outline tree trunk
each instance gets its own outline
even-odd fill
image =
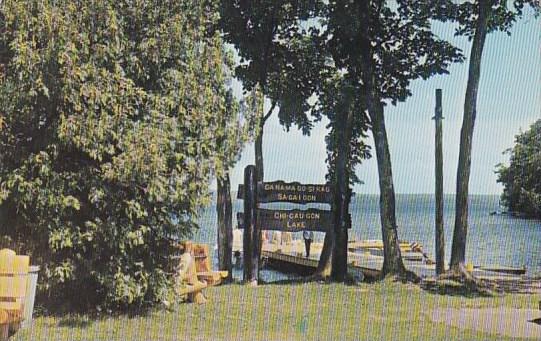
[[[459,272],[465,263],[466,242],[468,226],[468,205],[469,183],[471,164],[471,157],[472,141],[476,116],[477,96],[479,85],[482,54],[486,38],[487,30],[487,25],[490,14],[492,1],[480,1],[479,9],[480,11],[476,25],[476,29],[472,45],[470,57],[468,80],[465,98],[463,123],[461,131],[459,158],[457,174],[456,201],[455,224],[453,236],[451,259],[450,266],[453,271]]]
[[[335,231],[332,227],[330,230],[325,233],[325,236],[323,246],[317,268],[312,277],[318,279],[326,279],[331,276],[332,268],[332,261],[335,245]]]
[[[257,182],[264,182],[264,170],[263,147],[263,141],[264,127],[266,122],[272,114],[276,106],[276,102],[273,102],[270,109],[262,118],[260,124],[260,129],[256,137],[255,144],[255,160],[256,176]],[[263,233],[264,227],[260,226],[257,233],[258,235],[257,240],[258,238],[259,255],[261,251],[263,246]],[[260,267],[258,265],[258,272]]]
[[[219,270],[224,270],[229,272],[226,281],[230,282],[232,279],[232,245],[233,241],[232,218],[232,205],[230,191],[230,180],[229,173],[226,173],[224,177],[217,180],[217,201],[216,205],[218,226],[217,237]]]
[[[401,256],[399,245],[395,212],[395,195],[392,172],[392,167],[385,124],[383,104],[380,99],[376,80],[374,61],[372,51],[371,37],[368,35],[371,25],[376,25],[372,22],[370,14],[371,6],[370,1],[365,1],[360,3],[361,7],[360,13],[364,14],[361,19],[361,25],[363,25],[359,39],[361,47],[361,70],[363,83],[366,90],[366,98],[369,116],[371,120],[378,167],[380,194],[380,215],[382,231],[382,236],[384,248],[384,260],[382,272],[383,276],[390,275],[406,276],[406,271]]]
[[[256,223],[257,197],[257,178],[255,166],[250,165],[245,168],[244,175],[244,194],[243,198],[244,214],[243,248],[243,262],[244,267],[243,276],[244,282],[253,285],[257,285],[259,274],[259,260],[260,252],[258,240],[260,228]]]
[[[263,146],[263,141],[264,127],[266,122],[272,114],[276,106],[275,101],[271,106],[268,112],[261,118],[260,127],[259,131],[256,137],[255,144],[255,163],[256,169],[257,181],[264,181],[264,169]]]
[[[436,270],[437,275],[443,274],[445,271],[445,245],[444,222],[443,181],[443,149],[442,142],[443,138],[442,123],[443,118],[442,111],[442,89],[436,89],[436,106],[434,119],[435,121],[435,199],[436,203],[435,208],[435,248]]]
[[[255,144],[255,159],[256,173],[258,181],[263,181],[264,177],[264,170],[263,147],[263,139],[265,120],[262,120],[260,125],[260,129],[256,137]]]
[[[349,217],[349,205],[351,192],[349,186],[349,177],[348,162],[351,152],[350,142],[352,133],[353,119],[353,110],[350,109],[340,114],[339,122],[337,122],[336,136],[337,144],[337,151],[335,169],[333,179],[333,223],[335,231],[335,240],[333,252],[331,277],[335,281],[342,282],[346,279],[347,271],[347,258],[348,228],[350,224]]]
[[[372,131],[374,138],[377,160],[379,177],[380,197],[380,215],[382,230],[382,236],[384,248],[384,260],[382,272],[383,277],[389,274],[403,276],[406,272],[401,256],[399,245],[395,212],[395,195],[392,172],[392,167],[385,125],[384,118],[383,105],[379,103],[369,110],[372,123]]]

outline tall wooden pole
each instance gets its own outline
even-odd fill
[[[259,255],[259,232],[256,221],[257,193],[257,181],[256,166],[250,165],[245,168],[244,175],[244,223],[243,246],[243,260],[244,264],[243,273],[243,278],[244,282],[253,285],[257,285],[258,277]]]
[[[433,118],[435,121],[435,193],[436,205],[435,228],[435,245],[436,267],[436,274],[438,275],[444,273],[445,269],[444,261],[445,253],[444,223],[443,216],[443,211],[444,207],[443,200],[443,174],[442,129],[442,122],[443,118],[442,113],[442,89],[436,89],[436,100],[435,115]]]
[[[232,217],[232,206],[230,190],[230,179],[229,172],[226,172],[224,176],[217,179],[217,202],[216,206],[217,212],[217,221],[218,229],[217,234],[218,256],[219,270],[224,270],[228,271],[228,276],[226,280],[228,282],[232,282],[232,246],[233,240]]]

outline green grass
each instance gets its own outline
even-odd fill
[[[155,310],[142,316],[125,316],[94,319],[85,316],[41,317],[35,319],[31,328],[24,329],[15,335],[14,340],[214,340],[469,340],[506,339],[500,336],[480,333],[470,330],[463,330],[430,321],[431,311],[435,308],[471,308],[494,307],[525,308],[535,309],[541,297],[529,295],[509,295],[493,297],[470,297],[434,294],[423,290],[417,286],[386,281],[380,283],[349,286],[338,284],[270,284],[252,288],[234,284],[206,289],[209,302],[205,305],[181,304],[169,310]]]

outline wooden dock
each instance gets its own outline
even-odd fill
[[[295,273],[302,275],[310,275],[317,267],[324,243],[314,242],[311,246],[310,257],[305,257],[304,240],[288,240],[284,243],[276,240],[272,242],[263,242],[261,254],[264,263],[277,271]],[[365,240],[361,241],[349,241],[348,246],[348,272],[354,276],[361,277],[377,277],[383,265],[383,244],[381,240]],[[415,272],[419,277],[433,277],[436,273],[436,267],[432,260],[422,251],[422,246],[416,243],[400,242],[400,248],[404,264],[408,270]],[[491,279],[521,280],[526,272],[526,268],[514,268],[495,265],[493,266],[473,266],[473,274],[477,277]],[[240,230],[234,230],[233,243],[233,251],[242,251],[242,236]]]
[[[286,245],[279,245],[268,243],[264,243],[262,249],[262,256],[264,261],[273,268],[280,271],[286,269],[290,272],[296,272],[300,274],[309,274],[314,271],[317,267],[321,252],[322,247],[322,243],[313,243],[311,247],[311,252],[310,257],[305,257],[305,250],[303,241],[294,241],[290,244]],[[373,278],[378,276],[383,265],[383,257],[370,251],[360,252],[362,251],[348,251],[348,272],[355,277],[369,277]],[[421,276],[432,276],[435,272],[435,265],[425,264],[416,257],[414,260],[403,259],[409,269]]]
[[[288,272],[292,272],[304,275],[309,275],[317,268],[320,254],[312,255],[310,257],[306,257],[302,254],[294,254],[284,253],[279,250],[277,251],[273,251],[262,249],[262,256],[265,263],[276,270],[283,271],[284,269]],[[355,263],[353,260],[348,266],[348,272],[357,278],[361,279],[365,277],[371,277],[373,278],[378,276],[380,271],[376,268],[364,267]]]
[[[282,272],[297,273],[301,275],[309,275],[317,268],[323,243],[312,242],[310,257],[305,257],[305,248],[303,240],[293,240],[283,244],[278,243],[264,242],[262,246],[261,256],[265,264],[274,269]],[[348,272],[356,278],[368,277],[373,278],[379,276],[383,263],[382,245],[380,241],[353,241],[348,244]],[[418,244],[404,242],[400,244],[404,262],[406,267],[421,277],[430,277],[435,276],[435,265],[422,250]],[[478,278],[504,278],[510,280],[518,280],[525,272],[526,268],[514,268],[498,266],[475,266],[472,273]],[[238,242],[238,238],[234,238],[233,251],[242,251],[242,243]]]

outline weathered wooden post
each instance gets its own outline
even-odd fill
[[[217,205],[216,205],[218,221],[218,226],[217,237],[219,270],[223,270],[228,271],[227,282],[232,282],[232,264],[233,242],[232,211],[232,206],[230,190],[230,180],[229,173],[227,172],[223,177],[217,179]]]
[[[436,204],[435,227],[435,246],[436,268],[436,274],[438,275],[444,273],[445,269],[444,263],[445,253],[444,223],[443,216],[443,163],[442,140],[442,122],[443,118],[442,113],[442,89],[436,89],[436,100],[435,115],[433,118],[435,121],[435,194]]]
[[[256,221],[257,217],[256,209],[257,207],[257,181],[256,166],[250,165],[245,168],[244,177],[244,217],[243,222],[244,226],[243,243],[243,258],[244,262],[243,279],[245,283],[249,283],[253,285],[257,285],[258,277],[259,255],[259,232]]]

